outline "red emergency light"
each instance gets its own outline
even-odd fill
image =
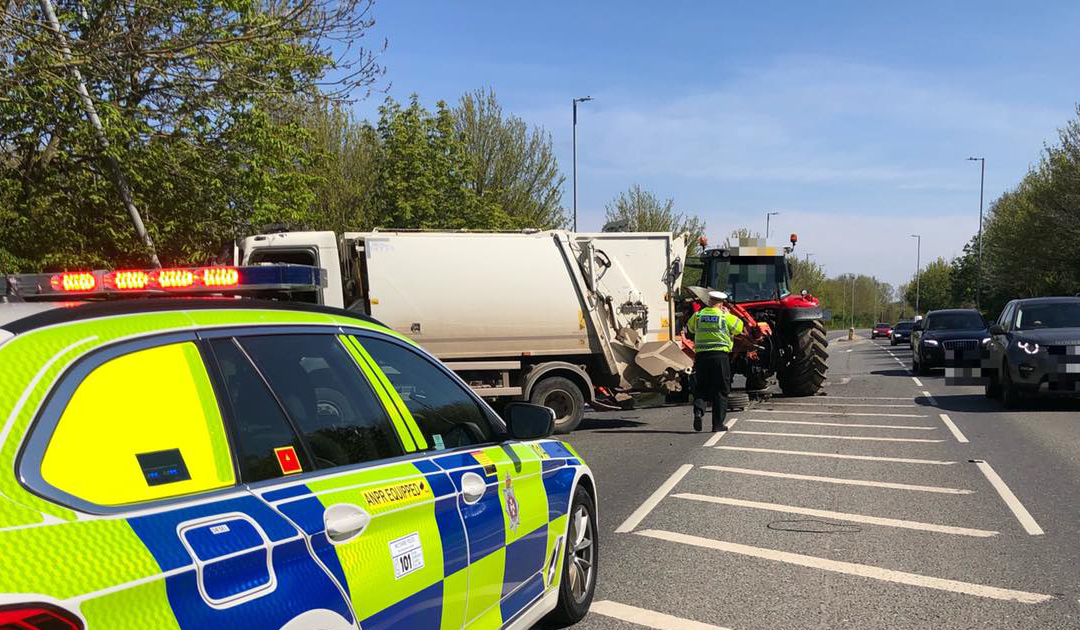
[[[110,270],[63,272],[51,274],[24,274],[11,277],[16,294],[25,299],[61,299],[67,296],[79,299],[110,297],[173,294],[184,295],[207,294],[250,294],[265,295],[269,292],[311,291],[326,287],[326,270],[311,266],[287,264],[272,264],[240,267],[218,266],[183,268]]]
[[[95,275],[90,272],[66,272],[53,275],[50,279],[50,285],[54,291],[75,292],[93,291],[97,285],[97,281]]]

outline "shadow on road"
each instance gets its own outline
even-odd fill
[[[581,422],[576,430],[580,431],[587,430],[612,429],[624,429],[634,427],[645,426],[647,423],[636,420],[637,416],[611,417],[592,417],[586,416]]]
[[[983,394],[968,394],[942,395],[938,394],[933,397],[936,404],[931,404],[927,398],[921,396],[916,398],[916,404],[931,407],[935,407],[946,411],[976,413],[1043,412],[1077,414],[1080,410],[1080,398],[1049,396],[1025,399],[1014,409],[1005,409],[1000,401],[986,398]]]
[[[898,368],[894,369],[876,370],[872,371],[869,373],[873,375],[892,376],[909,376],[910,374],[907,369]]]
[[[680,430],[657,429],[653,430],[647,429],[604,429],[595,431],[595,433],[608,433],[631,434],[662,434],[681,435],[702,434],[707,432],[701,432],[690,430],[678,431]]]

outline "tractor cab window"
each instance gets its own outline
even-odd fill
[[[720,259],[714,264],[708,286],[726,291],[735,302],[749,302],[779,299],[790,294],[787,271],[784,259],[780,257],[764,256],[760,257],[740,257],[732,259]]]

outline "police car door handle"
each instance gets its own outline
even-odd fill
[[[371,516],[359,506],[348,504],[337,504],[327,508],[324,513],[324,524],[327,536],[332,543],[339,544],[346,542],[362,533],[371,520]]]
[[[469,505],[474,504],[480,500],[486,491],[487,487],[486,481],[479,475],[473,472],[466,472],[461,479],[461,493],[463,501]]]

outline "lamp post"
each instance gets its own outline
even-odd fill
[[[979,225],[978,236],[978,266],[976,288],[976,308],[980,309],[982,265],[982,240],[983,218],[983,202],[985,171],[985,157],[969,157],[968,161],[979,161],[981,166],[980,183]]]
[[[579,103],[594,100],[590,95],[585,97],[575,98],[572,101],[573,117],[573,214],[573,228],[576,233],[577,230],[577,172],[576,165],[577,161],[576,142],[577,111]]]
[[[916,280],[917,285],[916,290],[915,317],[918,317],[919,313],[919,295],[921,271],[921,235],[912,234],[912,237],[917,239],[917,257]]]
[[[780,214],[777,210],[773,212],[767,212],[767,224],[765,237],[767,242],[770,231],[770,222],[771,216]]]
[[[804,255],[804,262],[808,263],[808,260],[810,256],[814,255],[814,254],[809,252],[805,252]]]
[[[854,327],[853,324],[855,301],[855,284],[856,276],[853,272],[851,275],[851,306],[849,320],[849,326],[853,331]]]

